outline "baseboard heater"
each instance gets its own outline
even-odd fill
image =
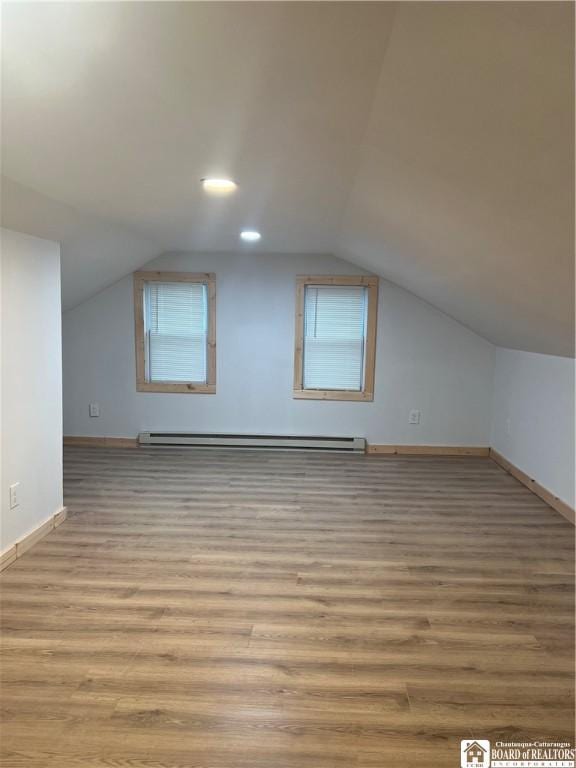
[[[364,453],[366,449],[366,438],[350,437],[303,436],[229,434],[207,433],[170,432],[148,432],[140,432],[138,438],[139,444],[150,446],[186,446],[196,448],[217,448],[316,451],[323,451],[353,453]]]

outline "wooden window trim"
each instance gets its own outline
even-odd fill
[[[307,276],[297,276],[296,285],[296,312],[293,398],[299,399],[353,401],[371,402],[374,398],[375,366],[378,296],[378,277],[372,276]],[[360,391],[330,390],[307,390],[302,387],[303,373],[304,325],[304,297],[306,285],[328,285],[363,286],[368,288],[368,302],[364,382],[364,389]]]
[[[134,303],[135,325],[136,365],[136,389],[140,392],[183,393],[192,394],[216,394],[216,279],[214,273],[194,273],[147,271],[139,271],[134,273]],[[190,382],[160,383],[147,381],[145,375],[145,345],[144,322],[144,285],[151,282],[189,282],[206,284],[208,293],[207,371],[207,382],[201,384]]]

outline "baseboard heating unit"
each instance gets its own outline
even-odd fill
[[[310,451],[322,451],[356,453],[364,453],[366,449],[366,438],[350,437],[303,436],[226,434],[210,433],[168,432],[149,432],[140,432],[138,438],[139,444],[149,446],[186,446],[196,448],[268,449]]]

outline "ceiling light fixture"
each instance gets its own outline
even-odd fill
[[[225,194],[235,191],[238,185],[231,179],[219,178],[204,178],[200,180],[205,191],[210,193]]]
[[[261,235],[258,231],[250,230],[245,230],[240,233],[240,237],[243,241],[248,242],[256,242],[261,239]]]

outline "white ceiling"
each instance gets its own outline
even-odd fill
[[[264,234],[258,248],[273,253],[335,253],[399,283],[498,344],[567,356],[573,352],[573,7],[571,3],[201,2],[65,3],[6,3],[3,8],[3,173],[12,180],[3,211],[4,224],[45,236],[58,237],[57,200],[78,218],[74,239],[62,234],[64,299],[70,307],[167,249],[219,251],[239,250],[238,230],[257,227]],[[224,175],[238,180],[239,192],[227,199],[207,198],[200,189],[199,178]],[[97,231],[114,231],[100,249]],[[40,200],[47,198],[47,210],[39,215]]]

